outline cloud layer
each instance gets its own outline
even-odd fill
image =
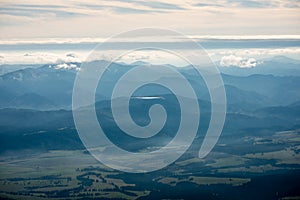
[[[257,40],[268,41],[266,40],[272,41],[277,40],[278,42],[285,41],[293,40],[298,42],[300,39],[300,35],[187,35],[185,36],[194,40],[194,41],[205,42],[209,41],[224,42],[224,41],[229,42],[237,42],[253,40],[253,41]],[[93,43],[95,44],[105,42],[108,38],[90,37],[91,38],[85,37],[79,38],[25,38],[3,39],[0,40],[0,45],[16,45],[37,44],[37,45],[44,44],[82,44]],[[187,40],[186,38],[180,38],[172,36],[166,36],[160,36],[160,38],[153,38],[151,36],[147,37],[139,37],[137,36],[133,38],[121,38],[113,40],[115,42],[136,42],[137,38],[141,41],[150,42],[154,42],[159,39],[161,43],[162,42],[183,42]]]
[[[0,64],[53,64],[67,62],[80,62],[84,61],[86,56],[87,56],[88,52],[73,53],[55,52],[57,53],[49,52],[36,52],[32,53],[32,52],[28,53],[18,52],[7,52],[5,53],[0,53]]]
[[[242,35],[265,34],[299,34],[299,12],[300,2],[293,0],[278,0],[274,1],[268,0],[217,0],[213,2],[206,0],[199,1],[197,0],[175,0],[171,1],[163,0],[132,0],[128,1],[116,0],[104,0],[96,1],[88,0],[84,1],[76,0],[67,0],[63,1],[53,0],[46,3],[36,0],[21,1],[21,0],[10,1],[5,0],[0,2],[0,12],[1,34],[1,38],[36,37],[107,37],[113,34],[138,27],[160,27],[178,30],[189,34],[202,35],[219,35],[238,34]]]
[[[57,64],[73,62],[78,62],[98,60],[112,60],[116,54],[115,50],[109,51],[100,51],[94,54],[93,57],[89,57],[90,51],[75,51],[71,52],[61,51],[48,51],[42,52],[38,51],[34,52],[29,50],[23,51],[8,51],[0,53],[0,64]],[[207,51],[212,60],[224,67],[232,66],[243,67],[254,67],[258,64],[260,60],[280,55],[289,57],[300,60],[300,48],[296,47],[297,48],[278,48],[270,49],[272,48],[238,49],[212,49]],[[138,61],[142,61],[155,64],[172,64],[178,66],[184,66],[188,63],[175,55],[162,51],[154,51],[137,51],[126,54],[118,60],[119,62],[132,63]],[[193,50],[186,49],[185,51],[193,52]]]

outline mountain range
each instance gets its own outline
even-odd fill
[[[66,63],[54,65],[44,65],[39,67],[22,69],[0,75],[0,131],[1,151],[35,148],[40,150],[59,149],[73,149],[84,148],[76,132],[71,109],[73,84],[77,72],[80,68],[80,63]],[[300,95],[299,90],[300,78],[297,74],[285,76],[276,76],[276,71],[272,74],[251,74],[249,69],[250,75],[245,76],[222,73],[227,99],[227,112],[225,125],[223,131],[223,137],[243,137],[243,133],[264,134],[268,132],[295,129],[300,128]],[[149,123],[148,111],[151,105],[158,103],[164,106],[168,115],[167,123],[157,137],[150,138],[147,142],[148,145],[155,145],[167,143],[173,137],[177,130],[180,118],[180,114],[178,102],[173,94],[168,90],[157,85],[150,85],[138,90],[130,100],[130,110],[132,117],[136,123],[142,126]],[[119,129],[113,119],[110,102],[110,97],[116,80],[135,65],[129,65],[117,63],[113,63],[101,81],[97,89],[95,106],[99,122],[108,133],[108,137],[121,146],[125,142],[125,149],[136,148],[142,148],[140,141],[127,136]],[[201,77],[196,75],[194,68],[188,67],[176,68],[190,83],[196,92],[201,111],[200,126],[197,137],[201,138],[208,127],[210,116],[210,100],[208,91]],[[94,64],[106,61],[94,61]],[[119,99],[121,105],[123,99]]]
[[[246,111],[268,106],[286,106],[295,103],[300,100],[299,86],[300,84],[300,70],[299,66],[300,62],[283,57],[275,57],[274,60],[267,61],[261,66],[250,68],[224,67],[220,68],[226,91],[229,108],[239,103]],[[0,76],[0,108],[18,108],[42,110],[71,109],[73,84],[75,79],[77,70],[80,68],[80,63],[65,63],[54,65],[44,65],[39,67],[22,69],[7,73]],[[116,80],[128,70],[136,65],[129,65],[113,63],[101,82],[101,86],[97,89],[96,100],[105,99],[109,99]],[[209,94],[203,81],[190,66],[179,68],[173,66],[186,77],[196,91],[199,99],[205,100],[209,100]],[[169,93],[155,86],[148,88],[144,95],[152,91],[159,95]],[[294,73],[289,73],[292,68]],[[243,71],[243,76],[239,73]]]

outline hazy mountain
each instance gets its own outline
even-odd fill
[[[0,76],[0,87],[1,91],[8,91],[11,93],[7,97],[7,102],[20,97],[25,94],[35,94],[49,100],[49,102],[53,102],[52,105],[58,105],[55,107],[61,107],[70,108],[71,101],[71,97],[73,86],[74,79],[76,75],[76,70],[72,69],[56,68],[56,66],[49,65],[45,65],[38,68],[28,68],[8,73]],[[11,108],[14,105],[9,104]],[[0,107],[4,107],[3,103]]]
[[[255,110],[262,107],[266,106],[277,105],[271,99],[265,96],[254,91],[242,90],[240,89],[235,86],[229,85],[225,85],[226,94],[227,100],[227,108],[229,111],[236,112],[247,112]]]
[[[15,97],[5,105],[5,107],[18,108],[34,109],[43,110],[50,110],[57,109],[57,106],[51,101],[44,97],[34,93],[26,93],[19,96]]]
[[[41,150],[58,149],[76,149],[83,148],[75,128],[71,110],[58,110],[61,108],[70,109],[74,79],[79,69],[80,63],[64,63],[57,65],[46,65],[36,68],[27,68],[4,74],[0,76],[0,106],[0,131],[1,151],[15,149],[37,149]],[[227,101],[227,115],[222,137],[244,137],[244,133],[258,134],[267,132],[294,129],[299,127],[300,76],[280,76],[260,74],[241,76],[222,74],[225,86]],[[124,149],[132,150],[145,148],[144,144],[157,146],[167,144],[177,131],[180,120],[180,111],[178,101],[171,91],[158,85],[148,85],[140,88],[134,93],[130,103],[130,110],[131,116],[136,123],[142,126],[147,125],[150,119],[148,113],[150,106],[156,104],[163,105],[168,115],[167,122],[160,133],[144,142],[133,138],[122,132],[113,119],[110,98],[115,84],[124,73],[132,69],[132,65],[113,63],[104,74],[97,89],[95,106],[99,122],[109,138],[118,145],[123,145]],[[177,68],[191,84],[197,95],[201,110],[200,121],[200,127],[198,131],[198,138],[202,137],[208,126],[211,115],[210,110],[210,100],[208,90],[203,80],[192,67]],[[117,106],[124,106],[124,98],[118,100]],[[107,61],[95,61],[89,64],[97,65]],[[126,84],[133,84],[135,80],[129,80]],[[181,81],[172,78],[171,81]],[[185,101],[191,101],[187,97]],[[187,112],[193,112],[192,108]]]
[[[243,68],[236,66],[224,67],[220,66],[219,69],[221,72],[229,75],[240,76],[248,76],[256,74],[268,75],[281,76],[300,76],[300,61],[283,56],[277,56],[272,58],[258,61],[257,66],[255,67],[247,68]]]
[[[245,77],[241,77],[228,75],[223,75],[223,80],[226,84],[234,86],[240,89],[240,90],[249,91],[255,92],[272,100],[272,104],[279,105],[288,105],[300,99],[299,87],[300,83],[300,77],[296,76],[278,77],[271,75],[253,75]]]
[[[300,64],[300,60],[298,60],[288,57],[280,55],[276,56],[275,56],[271,58],[263,59],[266,61],[271,61],[279,63],[285,63],[290,64],[288,63],[297,64],[299,65]]]
[[[52,149],[77,149],[83,147],[81,143],[75,128],[71,111],[64,110],[54,111],[39,111],[24,109],[0,109],[0,135],[1,151],[12,149],[25,149],[27,148],[36,149],[34,148],[47,150]],[[149,106],[160,102],[167,109],[168,117],[166,124],[159,134],[149,139],[144,143],[139,144],[140,139],[134,139],[121,131],[113,120],[112,114],[110,110],[110,103],[106,101],[96,103],[98,119],[104,131],[108,134],[107,136],[115,143],[120,145],[125,144],[125,149],[129,149],[133,146],[136,148],[143,147],[144,144],[151,145],[159,145],[167,141],[174,136],[178,127],[180,116],[176,103],[172,103],[174,100],[156,100],[152,101],[140,100],[135,100],[132,110],[132,118],[140,125],[146,125],[149,121],[148,112]],[[299,121],[300,117],[299,114],[300,110],[299,106],[282,107],[271,107],[263,108],[253,112],[245,113],[228,112],[223,132],[223,137],[230,137],[237,134],[251,129],[268,130],[272,130],[276,131],[294,129],[300,127]],[[203,110],[200,119],[200,128],[198,132],[199,137],[204,134],[209,122],[210,113],[205,111],[208,105],[203,102],[202,106]],[[243,137],[243,135],[239,135],[236,137]],[[252,130],[251,134],[256,134]],[[132,145],[133,143],[138,145]]]
[[[65,63],[54,65],[46,65],[36,68],[28,68],[4,74],[0,76],[0,89],[1,93],[0,102],[0,108],[9,107],[21,108],[44,109],[49,105],[49,109],[71,109],[72,93],[74,80],[80,66],[80,63]],[[222,74],[227,94],[229,108],[238,111],[247,111],[267,106],[288,105],[300,100],[299,86],[300,84],[300,76],[280,76],[258,74],[247,76],[238,76]],[[116,82],[123,74],[134,66],[128,65],[124,65],[113,63],[104,74],[98,86],[96,96],[98,100],[105,99],[109,99]],[[177,68],[189,81],[200,99],[208,101],[210,96],[203,80],[193,68],[189,67]],[[156,85],[151,86],[139,91],[140,96],[152,94],[161,95],[172,93]],[[97,65],[101,62],[106,61],[95,61],[89,64]],[[132,84],[135,80],[130,80],[127,84]],[[294,60],[289,63],[295,66]],[[35,102],[30,105],[30,101]],[[179,80],[170,80],[174,82]],[[31,96],[27,94],[36,94]]]
[[[4,64],[0,65],[0,75],[1,75],[11,72],[18,70],[29,68],[37,68],[43,66],[40,64]]]

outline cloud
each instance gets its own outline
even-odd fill
[[[117,50],[108,50],[96,52],[91,56],[89,56],[90,50],[88,49],[74,49],[70,53],[67,49],[59,50],[54,50],[56,49],[46,51],[41,49],[30,50],[26,49],[19,49],[21,50],[6,51],[2,51],[0,55],[0,64],[49,64],[69,62],[81,62],[88,59],[88,61],[99,60],[110,60],[115,58],[116,52],[118,56],[121,52],[125,51],[121,49]],[[249,66],[253,66],[260,63],[254,61],[253,59],[244,59],[247,58],[253,58],[257,60],[262,60],[280,55],[289,57],[300,60],[300,47],[294,47],[292,48],[264,48],[242,49],[208,49],[207,51],[212,60],[221,64],[221,66],[229,66],[233,65],[242,67]],[[183,60],[162,51],[133,51],[135,52],[124,55],[119,62],[132,63],[132,62],[141,61],[149,62],[155,64],[164,64],[169,63],[178,66],[183,66],[187,65]],[[189,49],[183,49],[182,51],[192,52],[195,50]]]
[[[154,9],[158,9],[175,10],[182,10],[186,9],[182,7],[182,6],[174,4],[172,4],[164,2],[159,2],[155,1],[157,2],[151,1],[134,1],[135,3],[149,7]]]
[[[82,53],[84,52],[74,53],[67,53],[59,52],[55,53],[49,52],[43,52],[25,53],[19,52],[21,53],[15,52],[5,52],[7,53],[2,53],[0,56],[0,64],[52,64],[68,62],[82,62],[86,57],[88,53],[88,52]]]
[[[234,55],[240,57],[265,57],[281,55],[298,55],[299,59],[300,49],[300,48],[296,47],[291,47],[293,48],[263,48],[243,49],[231,49],[225,50],[227,49],[220,50],[216,50],[214,51],[214,55],[226,56],[230,55]]]
[[[170,10],[183,10],[184,8],[179,5],[158,1],[141,1],[137,0],[127,1],[106,1],[104,0],[96,2],[87,1],[86,4],[76,0],[72,2],[62,3],[54,2],[51,4],[41,4],[37,2],[33,1],[16,3],[12,3],[4,2],[0,3],[0,16],[10,15],[11,16],[17,16],[36,17],[48,15],[48,19],[58,18],[62,18],[92,16],[96,15],[97,16],[99,12],[107,11],[111,11],[117,14],[142,14],[162,12],[162,13]]]
[[[143,0],[130,0],[126,1],[118,0],[113,0],[87,1],[84,3],[78,0],[61,2],[54,1],[47,4],[40,3],[34,0],[30,0],[25,2],[19,1],[14,1],[14,3],[9,3],[8,1],[0,2],[0,14],[18,16],[22,15],[27,16],[37,16],[44,13],[53,14],[57,17],[75,17],[89,15],[91,16],[98,13],[99,11],[108,10],[121,14],[123,13],[140,14],[177,11],[190,11],[200,9],[218,8],[218,10],[208,10],[211,11],[220,12],[220,9],[235,8],[295,8],[300,7],[300,1],[290,0],[283,1],[259,0],[218,0],[213,2],[206,0],[199,2],[195,0],[182,1],[176,0],[171,3],[166,0],[147,1]]]
[[[134,8],[120,7],[111,7],[112,10],[117,13],[128,14],[138,14],[153,13],[158,11],[150,10],[138,9]]]
[[[228,55],[230,56],[223,56],[220,62],[220,66],[225,67],[229,67],[234,66],[242,68],[246,68],[257,67],[255,66],[259,63],[253,58],[249,58],[247,59],[233,55]]]
[[[266,8],[286,8],[299,7],[300,2],[296,0],[279,0],[275,1],[269,0],[223,0],[217,0],[213,2],[215,3],[210,3],[213,1],[201,1],[201,3],[195,3],[194,6],[201,7],[222,7],[241,8],[246,8],[253,9],[257,8],[261,9]]]
[[[102,0],[96,1],[88,0],[84,1],[80,0],[53,1],[43,2],[36,0],[29,0],[23,1],[19,0],[9,1],[5,0],[0,2],[1,38],[70,37],[107,37],[124,31],[141,27],[161,27],[175,30],[190,34],[222,34],[226,35],[235,34],[299,34],[299,2],[294,0],[259,1],[225,0],[218,0],[214,1],[204,0],[199,1],[195,0],[174,0],[170,1],[166,0]]]
[[[69,9],[65,6],[55,5],[41,5],[21,4],[7,4],[9,5],[3,6],[0,10],[0,15],[22,16],[29,17],[38,17],[42,16],[49,19],[54,18],[58,18],[77,17],[84,16],[87,14],[78,12]]]
[[[198,40],[300,40],[300,35],[273,35],[269,34],[267,35],[190,35],[191,38],[196,40],[200,39]]]
[[[232,42],[236,43],[239,42],[247,42],[251,43],[250,39],[251,40],[260,40],[263,42],[276,42],[277,44],[281,42],[286,43],[291,41],[298,42],[300,41],[300,35],[223,35],[225,36],[219,35],[186,35],[187,37],[199,42],[227,42],[225,43]],[[93,43],[97,44],[98,43],[105,42],[108,38],[92,37],[69,38],[63,37],[65,38],[38,38],[2,39],[0,41],[0,45],[14,45],[35,44],[39,45],[42,44],[74,44]],[[185,38],[180,38],[172,36],[163,36],[155,37],[151,36],[140,36],[142,37],[137,36],[133,38],[126,38],[110,39],[114,42],[135,42],[139,41],[148,42],[158,42],[158,38],[160,42],[184,42],[188,40]]]
[[[221,4],[207,3],[198,3],[193,6],[200,7],[225,7]]]
[[[277,5],[272,2],[271,0],[267,1],[258,0],[254,1],[256,0],[230,0],[229,2],[237,3],[236,5],[241,7],[252,8],[260,8],[275,7],[279,5],[277,3]]]
[[[149,62],[149,63],[158,65],[161,64],[169,64],[179,66],[185,66],[189,64],[183,59],[172,53],[159,50],[142,50],[129,52],[128,54],[123,55],[116,60],[116,57],[122,54],[123,50],[106,50],[104,51],[97,51],[90,55],[90,51],[86,51],[66,53],[60,51],[55,53],[51,52],[20,53],[16,52],[6,52],[0,54],[0,64],[45,64],[56,64],[56,68],[58,69],[62,68],[67,69],[73,68],[76,66],[61,64],[64,63],[80,63],[86,61],[88,62],[98,60],[106,60],[111,61],[111,60],[128,64],[139,61]]]
[[[78,65],[72,64],[62,63],[64,64],[60,64],[53,66],[53,67],[55,69],[65,69],[69,70],[73,69],[77,71],[81,70],[80,69],[80,67],[76,66]],[[52,67],[52,66],[49,66],[51,67]]]

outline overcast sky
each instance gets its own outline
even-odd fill
[[[89,1],[67,0],[61,1],[55,0],[47,1],[25,0],[0,0],[0,9],[1,39],[18,38],[51,38],[56,37],[60,38],[67,37],[108,37],[113,34],[135,28],[148,27],[158,27],[174,29],[188,35],[300,35],[300,0],[277,0],[273,1],[265,0],[223,0],[209,1],[185,0],[109,0]]]
[[[66,0],[62,1],[54,0],[48,1],[26,0],[0,0],[0,64],[29,63],[47,63],[80,62],[84,61],[91,50],[99,43],[116,34],[134,29],[149,27],[172,29],[192,38],[199,43],[206,49],[213,60],[220,61],[225,65],[235,64],[241,67],[251,67],[260,62],[255,60],[281,55],[299,59],[300,45],[300,0],[218,0],[214,1],[182,0],[102,0],[92,1]],[[168,62],[177,60],[161,53],[152,53],[151,56],[141,53],[136,53],[128,57],[127,62],[138,60],[153,62],[159,61]],[[184,39],[159,36],[160,43],[165,42],[173,47],[180,49],[187,49],[189,45],[185,43]],[[137,37],[129,39],[125,38],[108,45],[113,50],[124,50],[120,47],[130,48],[136,41]],[[106,59],[110,52],[106,51],[94,59]],[[157,42],[158,40],[151,38],[139,38],[143,42]]]

